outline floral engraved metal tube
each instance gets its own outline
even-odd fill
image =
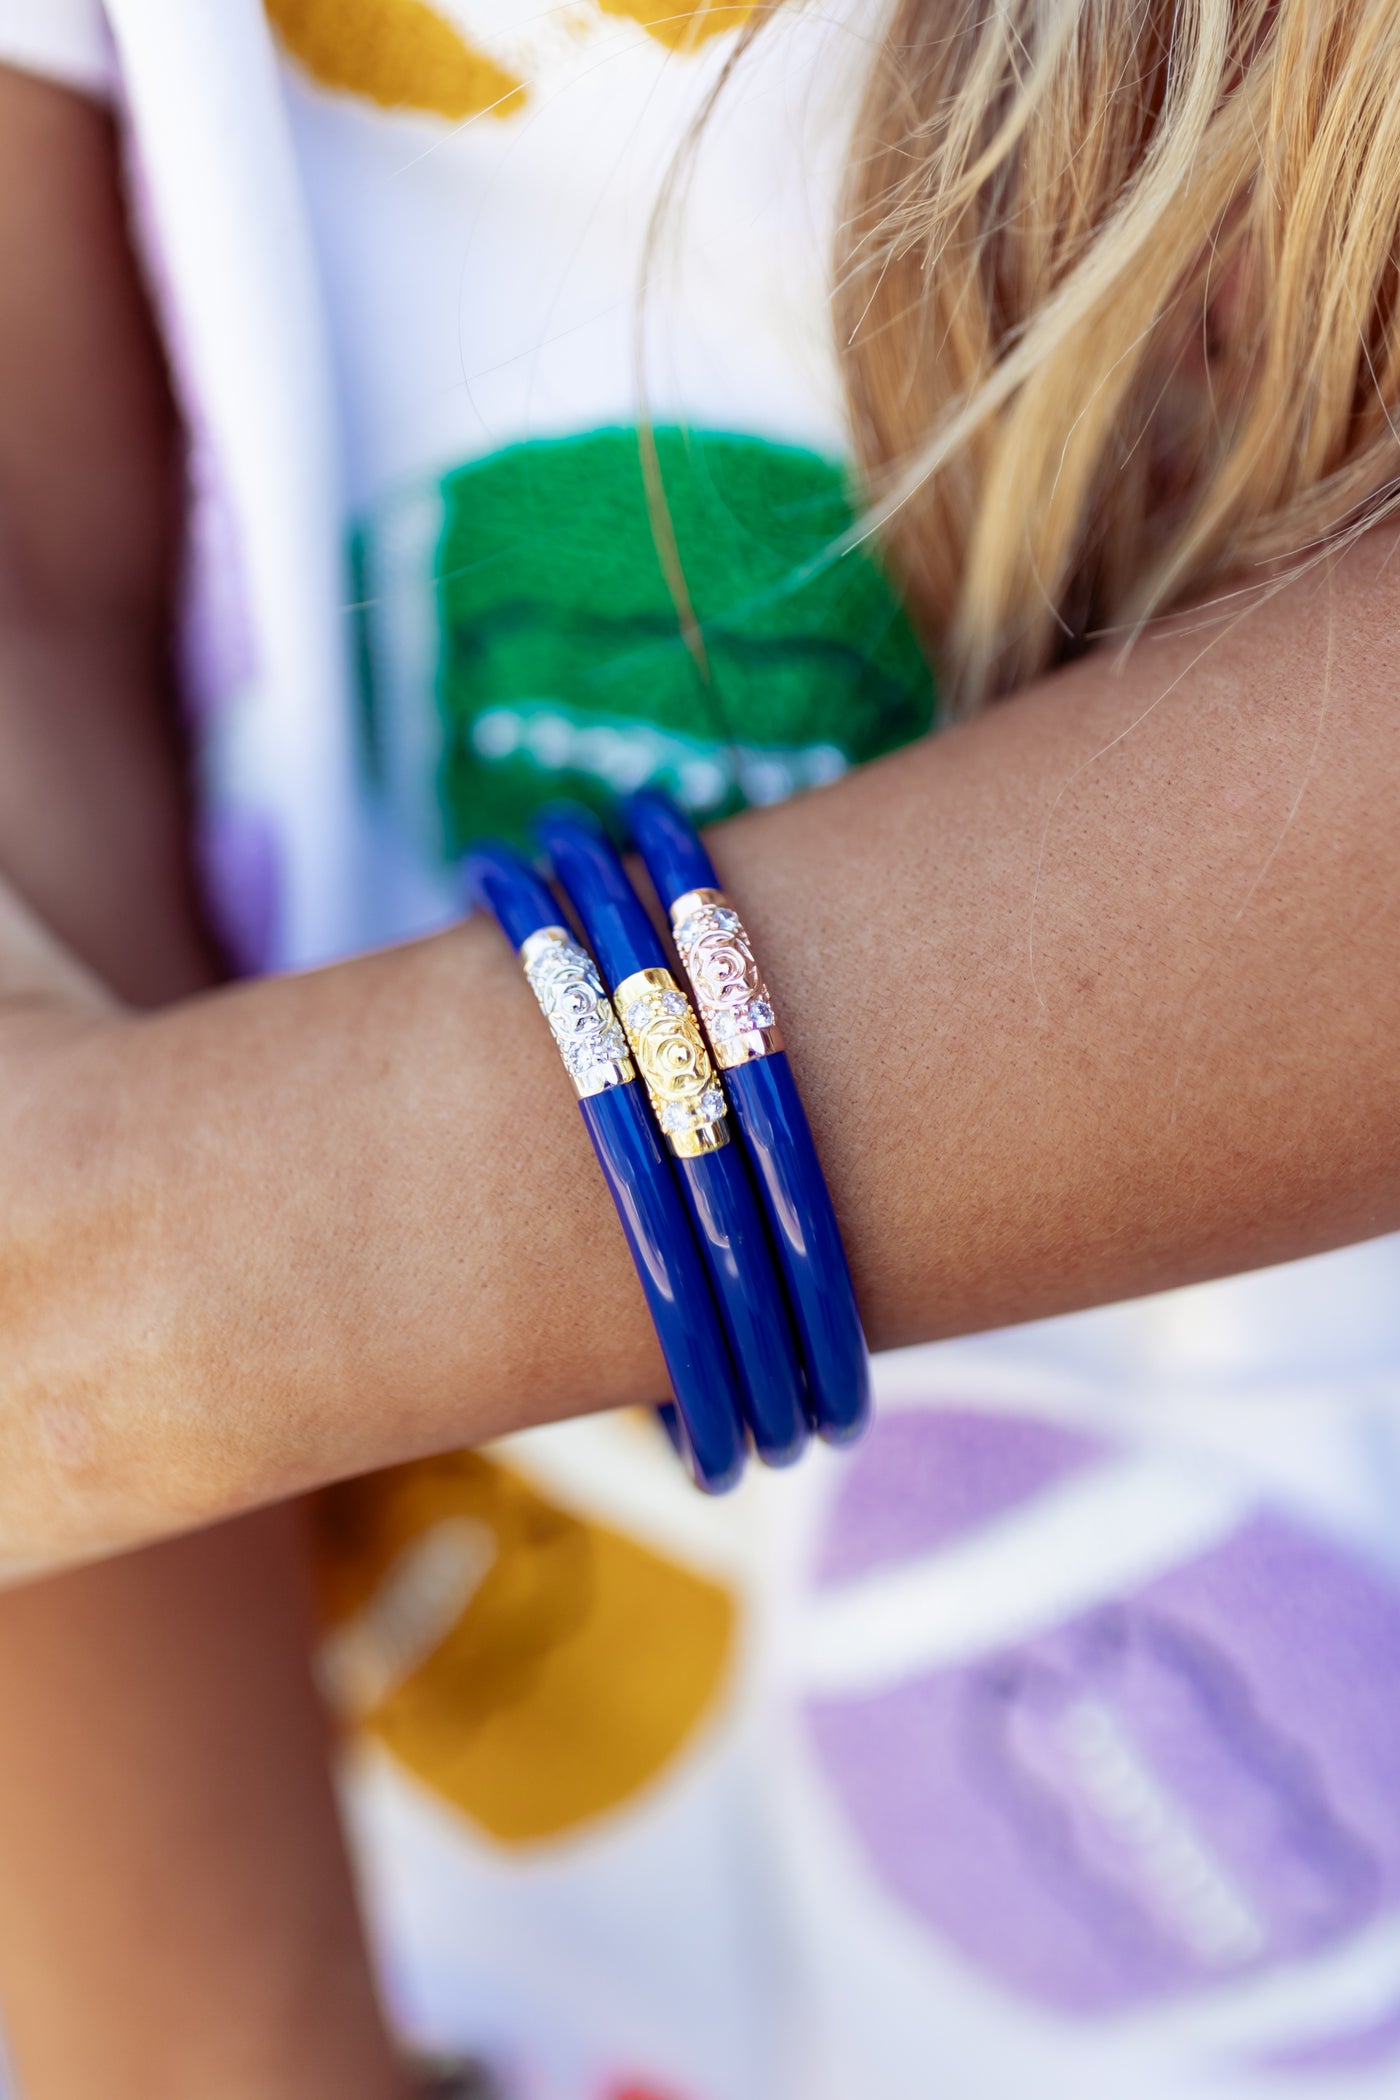
[[[616,987],[615,998],[626,1035],[658,1121],[674,1152],[681,1157],[694,1157],[728,1143],[725,1097],[692,1007],[667,969],[649,968],[634,973]]]
[[[592,959],[562,926],[545,926],[529,936],[518,951],[528,980],[548,1023],[580,1099],[633,1080],[636,1074],[628,1052],[627,1040]]]
[[[769,994],[758,968],[746,930],[722,890],[697,888],[678,897],[671,907],[672,935],[718,1065],[726,1069],[782,1049],[783,1041]]]

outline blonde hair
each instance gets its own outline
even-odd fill
[[[1367,524],[1395,498],[1400,456],[1390,410],[1400,394],[1400,0],[897,0],[860,112],[840,233],[835,310],[855,441],[872,512],[956,712],[1012,689],[1104,632],[1135,632],[1150,616],[1313,553]]]

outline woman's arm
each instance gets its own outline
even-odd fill
[[[0,1595],[0,1989],[8,2056],[28,2100],[404,2100],[405,2086],[375,2001],[328,1777],[324,1718],[312,1685],[297,1513],[278,1508]],[[178,517],[177,437],[123,234],[112,128],[89,103],[0,71],[0,866],[93,966],[142,1002],[207,984],[211,968],[185,869],[179,769],[165,694],[166,587]],[[22,984],[79,1012],[107,1008],[97,982],[12,908],[2,921],[14,1013]]]
[[[1122,668],[1106,652],[987,716],[794,805],[746,818],[716,834],[716,853],[761,942],[848,1238],[872,1340],[879,1346],[1026,1318],[1317,1250],[1399,1225],[1400,713],[1391,684],[1400,649],[1400,574],[1379,534],[1218,637],[1188,633],[1142,645]],[[660,1359],[570,1095],[516,966],[488,926],[475,926],[301,978],[224,992],[155,1017],[109,1021],[26,1007],[0,1026],[0,1270],[6,1343],[0,1374],[0,1534],[16,1556],[70,1555],[154,1534],[387,1460],[661,1390]]]
[[[181,451],[163,365],[126,240],[110,123],[79,97],[0,69],[0,679],[0,875],[33,902],[59,941],[100,960],[105,977],[125,999],[153,1003],[210,980],[212,957],[195,908],[178,766],[169,658],[169,585],[178,564],[183,491]]]
[[[407,2087],[377,2006],[330,1784],[328,1727],[310,1678],[302,1536],[292,1513],[278,1508],[11,1591],[0,1602],[0,2005],[11,2059],[23,2100],[408,2100]]]
[[[1308,1251],[1400,1223],[1395,1044],[1400,1013],[1400,714],[1391,685],[1400,632],[1400,572],[1379,535],[1218,638],[1185,634],[1086,662],[981,720],[796,804],[727,826],[715,847],[763,947],[847,1234],[872,1339],[887,1344],[1032,1316]],[[95,1010],[62,986],[36,994],[37,948],[13,910],[1,913],[0,1125],[0,1549],[12,1570],[161,1536],[346,1472],[586,1407],[656,1396],[663,1378],[637,1286],[570,1095],[516,966],[484,925],[305,977],[215,993],[153,1017]],[[163,541],[159,390],[117,370],[107,394],[20,328],[0,352],[0,383],[25,406],[0,439],[0,512],[10,521],[11,649],[41,667],[14,714],[76,725],[29,760],[0,767],[0,796],[33,807],[58,749],[113,790],[84,798],[82,824],[111,823],[159,872],[147,894],[179,894],[178,826],[114,791],[152,729],[80,704],[93,683],[42,669],[82,578],[80,638],[103,622],[129,633],[128,551]],[[32,895],[40,855],[52,884],[44,915],[75,939],[107,912],[104,940],[133,992],[156,965],[127,904],[84,881],[63,892],[68,835],[58,822],[7,870]],[[142,486],[135,505],[91,494],[97,458]],[[109,246],[99,224],[66,268],[100,283]],[[63,519],[41,507],[55,459],[72,479]],[[119,433],[80,420],[118,396],[131,402]],[[40,311],[42,286],[6,308]]]

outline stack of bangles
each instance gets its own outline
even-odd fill
[[[672,974],[658,933],[606,831],[581,805],[556,804],[539,823],[539,839],[588,945],[574,938],[547,883],[511,847],[487,842],[468,854],[468,890],[490,908],[518,955],[578,1093],[580,1109],[621,1220],[661,1343],[674,1395],[661,1416],[698,1486],[720,1493],[739,1479],[749,1445],[770,1465],[790,1464],[813,1432],[838,1445],[859,1435],[870,1414],[868,1356],[840,1231],[770,1000],[746,934],[693,827],[662,794],[647,789],[627,804],[631,832],[664,907],[694,1006]]]

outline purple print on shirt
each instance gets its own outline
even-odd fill
[[[836,1521],[830,1527],[817,1571],[819,1584],[832,1586],[945,1545],[1082,1468],[1101,1448],[1091,1439],[1048,1423],[1018,1421],[1010,1436],[1005,1421],[989,1415],[896,1413],[881,1416],[876,1434],[867,1439],[843,1485]]]
[[[203,440],[192,447],[189,464],[190,511],[180,637],[181,684],[189,714],[196,731],[207,731],[223,710],[237,703],[253,686],[258,675],[257,644],[251,617],[249,592],[238,525],[225,487],[218,476],[212,446]]]
[[[269,967],[277,949],[282,905],[281,863],[276,825],[270,816],[253,809],[215,806],[202,814],[197,841],[202,884],[216,932],[223,943],[231,965],[239,975],[253,975]]]
[[[955,1667],[924,1669],[876,1694],[814,1699],[807,1713],[820,1764],[878,1882],[963,1958],[1043,2006],[1080,2017],[1122,2012],[1334,1948],[1400,1902],[1400,1595],[1374,1570],[1280,1514],[1254,1512],[1218,1545],[1032,1639]],[[871,1565],[869,1541],[881,1531],[914,1558],[937,1550],[948,1530],[940,1520],[922,1529],[917,1507],[931,1481],[944,1507],[956,1506],[958,1467],[974,1453],[976,1521],[1005,1523],[1072,1472],[1112,1462],[1113,1450],[1015,1419],[953,1412],[894,1415],[877,1428],[837,1498],[818,1580]]]
[[[1358,2027],[1332,2032],[1322,2037],[1267,2052],[1256,2059],[1257,2067],[1273,2071],[1329,2079],[1333,2074],[1366,2072],[1400,2058],[1400,2002]]]

